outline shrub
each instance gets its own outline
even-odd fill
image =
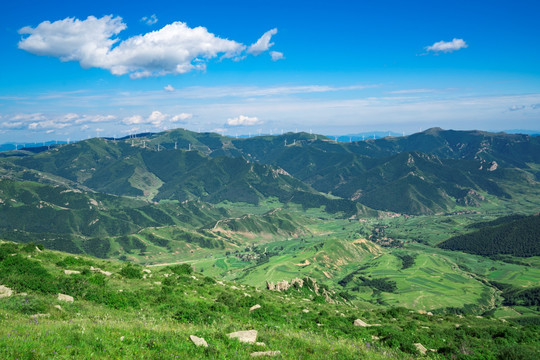
[[[193,272],[193,268],[188,264],[179,264],[181,265],[176,265],[169,267],[170,271],[178,275],[191,275]]]
[[[37,262],[16,254],[15,256],[7,256],[0,264],[0,278],[3,284],[8,286],[19,292],[29,290],[38,291],[44,293],[53,293],[57,292],[57,283],[54,277],[42,266]]]
[[[135,279],[141,279],[143,276],[142,269],[138,266],[128,263],[120,270],[119,274],[126,278]]]
[[[535,350],[531,347],[520,345],[515,344],[501,349],[497,355],[497,359],[502,360],[525,360],[537,358],[537,354]]]
[[[37,297],[29,296],[22,297],[16,296],[18,297],[12,297],[5,299],[2,305],[8,310],[18,312],[24,314],[33,314],[44,313],[48,311],[49,305],[42,299]]]

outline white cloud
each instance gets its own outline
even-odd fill
[[[428,52],[431,51],[437,53],[442,52],[446,53],[456,51],[469,46],[466,43],[463,39],[458,39],[454,38],[453,40],[449,42],[441,41],[437,42],[430,46],[427,46],[426,49]]]
[[[26,128],[26,126],[23,122],[19,121],[8,121],[0,124],[0,128],[5,129],[20,130]]]
[[[526,106],[522,105],[513,105],[508,108],[509,111],[518,111],[522,110],[526,108]]]
[[[250,45],[247,51],[247,53],[252,54],[256,56],[263,52],[268,50],[270,47],[274,45],[274,43],[270,43],[271,37],[277,33],[277,28],[275,28],[268,31],[259,38],[256,43]]]
[[[203,27],[190,28],[184,22],[176,22],[169,24],[158,30],[131,37],[122,41],[115,37],[127,27],[121,17],[108,15],[101,18],[90,16],[85,20],[70,18],[53,22],[45,21],[34,28],[27,26],[18,31],[23,36],[18,44],[19,48],[36,55],[57,57],[62,61],[78,61],[83,68],[95,67],[105,69],[116,75],[129,74],[131,78],[139,78],[172,74],[182,74],[196,70],[205,70],[208,61],[219,56],[225,58],[241,59],[246,48],[244,44],[216,36]],[[269,41],[278,29],[272,29],[264,34],[257,42],[250,46],[247,52],[257,56],[274,44]]]
[[[140,21],[148,25],[152,25],[158,22],[157,16],[154,14],[153,14],[149,17],[144,16]]]
[[[184,122],[184,121],[193,117],[193,115],[189,113],[183,113],[176,115],[171,118],[170,121],[171,122]]]
[[[20,34],[29,36],[23,38],[18,44],[19,48],[34,54],[57,57],[62,61],[79,61],[84,68],[95,67],[106,68],[112,46],[119,40],[112,38],[126,28],[121,17],[113,17],[109,15],[98,19],[91,15],[85,20],[70,18],[53,22],[45,21],[34,28],[30,27],[25,27],[19,30]]]
[[[167,119],[168,115],[164,114],[159,111],[153,111],[148,118],[147,121],[155,126],[159,126],[160,125]]]
[[[159,111],[154,111],[146,118],[140,115],[136,115],[129,117],[124,118],[122,122],[126,125],[149,124],[151,124],[157,127],[161,126],[164,121],[170,116]]]
[[[261,124],[263,122],[256,117],[250,117],[242,115],[239,116],[234,118],[231,118],[227,119],[227,125],[230,126],[249,126]]]
[[[271,50],[270,55],[273,61],[277,61],[285,58],[282,52],[272,51]]]
[[[145,123],[145,119],[140,115],[133,115],[135,116],[128,117],[123,119],[123,123],[127,125],[140,124],[141,124]]]
[[[28,129],[33,130],[54,129],[61,129],[70,126],[70,124],[69,123],[53,120],[46,120],[42,121],[34,122],[28,124]]]
[[[111,122],[116,119],[116,116],[110,115],[81,115],[74,113],[47,115],[40,113],[34,113],[26,114],[22,113],[11,116],[8,121],[3,122],[0,126],[0,128],[15,130],[27,129],[31,130],[64,129],[76,125],[101,122]]]
[[[40,113],[33,113],[29,114],[16,114],[9,119],[13,121],[17,121],[21,120],[25,122],[45,120],[46,118],[44,114]]]
[[[171,85],[170,84],[164,87],[164,89],[165,91],[170,92],[172,92],[176,89]]]
[[[116,119],[116,116],[112,115],[84,115],[80,116],[76,114],[75,115],[77,116],[75,121],[73,122],[76,124],[93,123],[110,122]]]

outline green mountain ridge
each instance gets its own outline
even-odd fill
[[[145,198],[149,200],[190,200],[199,199],[214,203],[226,200],[257,203],[265,198],[276,196],[283,202],[293,201],[316,207],[324,205],[350,215],[359,210],[346,201],[354,201],[378,210],[415,214],[425,214],[451,211],[458,206],[479,206],[486,194],[501,199],[510,199],[516,185],[526,189],[531,182],[537,182],[540,172],[535,164],[540,162],[540,139],[526,135],[496,134],[477,131],[446,131],[435,128],[405,137],[380,139],[350,143],[337,143],[325,137],[304,133],[254,137],[245,139],[233,139],[210,133],[196,133],[180,129],[140,137],[121,140],[94,139],[64,146],[34,155],[6,158],[4,167],[14,166],[57,176],[95,191]],[[318,192],[343,198],[338,203]]]

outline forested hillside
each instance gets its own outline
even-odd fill
[[[458,236],[451,238],[439,244],[439,248],[454,250],[458,250],[474,254],[489,256],[500,254],[507,254],[520,257],[540,256],[540,215],[534,215],[525,218],[493,226],[486,226],[478,230],[471,233]]]

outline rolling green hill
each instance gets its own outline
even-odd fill
[[[45,185],[29,181],[21,182],[4,179],[0,182],[0,236],[5,239],[21,242],[36,242],[51,248],[76,253],[86,253],[102,257],[106,257],[119,246],[123,251],[134,246],[132,243],[122,244],[123,236],[137,233],[144,228],[162,226],[180,226],[191,229],[203,226],[228,216],[227,211],[222,208],[215,208],[207,204],[198,204],[194,202],[151,204],[143,201],[97,193],[88,192],[56,186]],[[147,246],[135,239],[139,248],[143,249]]]

